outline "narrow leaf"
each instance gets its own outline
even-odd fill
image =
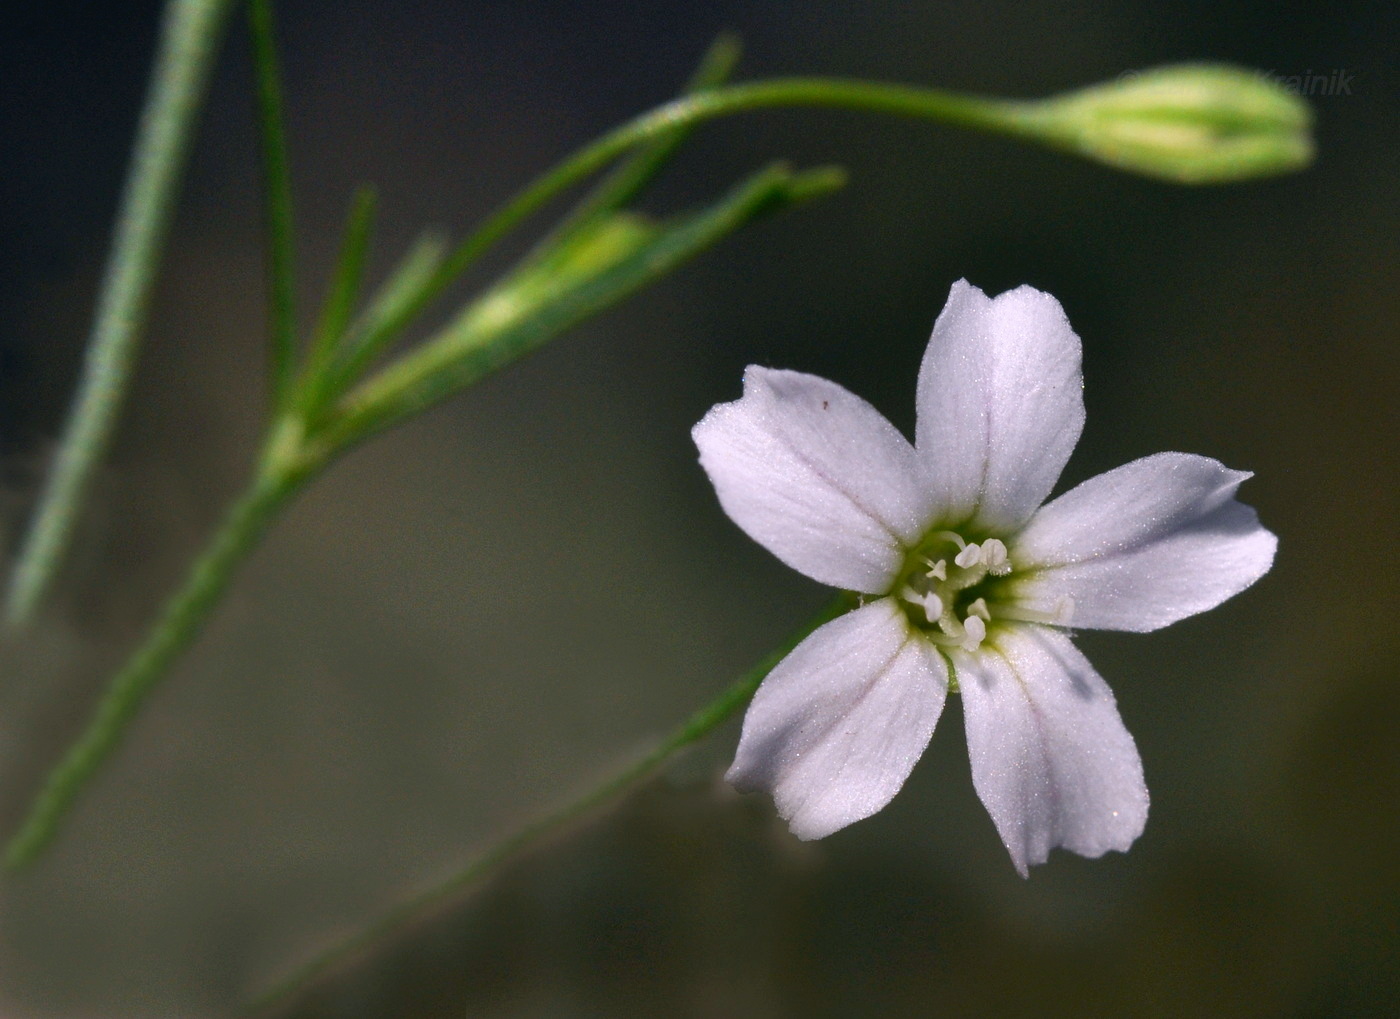
[[[447,255],[449,242],[442,234],[431,232],[421,237],[381,287],[366,309],[346,328],[343,340],[337,345],[334,358],[318,378],[315,398],[308,398],[308,406],[318,408],[335,399],[360,380],[363,374],[400,334],[393,325],[400,322],[406,310],[419,302],[425,289],[433,285]]]
[[[364,265],[373,223],[375,207],[375,194],[371,188],[361,188],[357,193],[348,216],[336,268],[333,274],[304,367],[301,399],[304,410],[311,413],[320,390],[319,385],[335,352],[337,345],[345,335],[355,305],[359,297]]]
[[[273,409],[284,407],[291,386],[295,352],[294,263],[294,233],[289,163],[285,133],[283,89],[274,33],[271,0],[249,0],[249,20],[257,93],[257,111],[261,140],[265,193],[265,215],[268,241],[267,262],[269,294],[269,373]]]

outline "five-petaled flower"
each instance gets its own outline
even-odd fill
[[[715,406],[693,430],[701,460],[729,517],[782,561],[818,581],[861,594],[861,606],[816,629],[767,675],[749,707],[729,781],[742,790],[767,790],[798,838],[818,839],[881,809],[894,797],[928,743],[951,685],[962,695],[974,786],[1022,875],[1058,845],[1089,857],[1128,848],[1144,827],[1149,802],[1139,756],[1108,687],[1067,636],[1067,627],[1149,631],[1215,606],[1257,581],[1272,564],[1277,539],[1233,495],[1248,475],[1201,456],[1170,452],[1145,457],[1085,482],[1042,507],[1080,435],[1084,420],[1079,341],[1055,298],[1025,286],[992,299],[960,281],[936,323],[918,378],[916,443],[909,441],[868,403],[832,382],[808,374],[749,367],[741,400]]]

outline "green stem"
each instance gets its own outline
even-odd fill
[[[118,744],[128,724],[178,654],[190,643],[226,588],[235,571],[253,548],[266,525],[313,471],[310,465],[282,466],[271,455],[265,458],[254,483],[232,507],[211,544],[194,564],[184,586],[169,600],[147,639],[111,683],[82,734],[48,778],[6,851],[6,866],[21,868],[37,857],[49,843],[78,793]]]
[[[703,738],[746,706],[764,677],[803,639],[822,624],[852,607],[850,597],[843,594],[793,635],[789,640],[685,721],[645,755],[592,788],[499,841],[452,874],[395,905],[356,932],[319,953],[258,996],[249,1006],[249,1012],[262,1011],[301,995],[331,971],[389,939],[447,904],[458,894],[572,822],[606,804],[641,781],[686,748]]]
[[[180,179],[232,0],[170,0],[166,8],[150,90],[143,110],[78,390],[55,462],[9,582],[5,616],[12,627],[26,624],[52,581],[69,544],[76,517],[95,468],[109,446],[145,325],[159,260],[178,195]]]
[[[454,278],[481,254],[556,195],[595,172],[635,146],[662,138],[676,129],[736,113],[776,107],[825,107],[933,119],[958,126],[1014,134],[1022,133],[1017,102],[962,95],[946,91],[856,80],[825,78],[785,78],[703,90],[679,98],[639,116],[594,141],[543,176],[492,217],[451,256],[441,275]]]
[[[637,146],[628,158],[617,165],[563,220],[535,245],[525,264],[556,248],[568,238],[599,218],[622,208],[638,196],[685,142],[693,129],[692,125],[670,131],[649,145]],[[683,95],[688,95],[720,87],[730,76],[742,52],[737,36],[724,33],[717,37],[703,56],[699,66],[686,85]]]
[[[380,335],[396,335],[491,247],[549,201],[635,147],[664,138],[678,129],[736,113],[776,107],[822,107],[881,113],[936,120],[962,127],[998,132],[1019,137],[1036,137],[1035,127],[1022,115],[1024,103],[963,95],[940,90],[835,78],[787,78],[709,89],[684,96],[633,119],[584,147],[531,184],[492,216],[451,254],[411,301],[405,301],[393,317],[375,323],[376,334],[360,342],[378,348]]]

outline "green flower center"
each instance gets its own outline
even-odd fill
[[[905,565],[892,590],[913,625],[936,643],[975,651],[987,637],[988,623],[1004,616],[1006,584],[1012,570],[1006,545],[998,538],[988,537],[972,542],[948,529],[931,531],[907,556]]]
[[[1074,612],[1073,601],[1066,595],[1050,611],[1021,604],[1017,596],[1017,578],[1006,544],[1000,538],[974,535],[975,541],[951,530],[931,530],[906,556],[905,563],[891,591],[912,625],[931,641],[942,646],[978,650],[995,623],[1022,622],[1064,627],[1070,625]]]

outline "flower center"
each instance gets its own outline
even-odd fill
[[[990,537],[978,542],[969,542],[956,532],[942,530],[932,532],[909,554],[905,568],[896,582],[893,592],[904,608],[911,622],[935,643],[975,651],[987,636],[987,624],[993,620],[993,608],[997,606],[997,581],[1013,572],[1006,546],[1000,539]]]

